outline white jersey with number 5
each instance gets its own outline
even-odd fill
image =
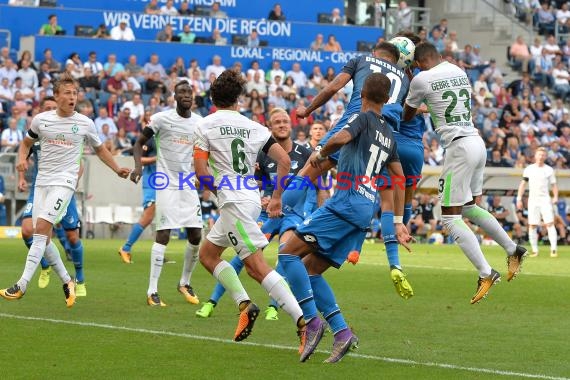
[[[201,150],[209,152],[209,164],[215,179],[214,183],[218,188],[217,194],[220,208],[227,202],[242,202],[247,201],[260,204],[260,194],[254,177],[255,165],[258,153],[268,141],[271,135],[266,127],[242,115],[236,111],[223,110],[218,111],[202,119],[199,124],[196,134],[195,146]]]
[[[41,113],[35,116],[31,123],[30,132],[36,135],[40,142],[41,156],[39,160],[38,169],[35,186],[62,186],[75,190],[77,185],[79,169],[85,143],[95,148],[102,144],[92,120],[85,116],[76,112],[71,117],[59,117],[55,110]]]
[[[479,134],[472,121],[471,108],[471,99],[472,87],[464,71],[457,66],[446,61],[443,61],[429,70],[418,73],[411,81],[410,88],[406,103],[413,108],[419,108],[422,103],[426,103],[435,124],[436,132],[441,136],[443,148],[447,148],[454,138],[465,136],[475,136]]]
[[[531,164],[523,170],[523,178],[528,179],[529,189],[529,200],[536,200],[542,198],[546,198],[550,199],[550,185],[556,184],[556,179],[553,168],[548,165],[539,166],[536,164]]]

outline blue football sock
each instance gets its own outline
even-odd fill
[[[403,224],[406,225],[407,225],[411,217],[412,213],[412,204],[410,203],[404,205]]]
[[[278,258],[286,275],[287,280],[303,312],[304,317],[307,321],[317,316],[317,308],[313,296],[310,280],[306,269],[299,256],[291,255],[284,253],[279,253]]]
[[[387,256],[390,267],[394,267],[401,268],[399,260],[398,247],[398,243],[395,234],[394,217],[394,213],[391,211],[387,211],[382,213],[381,218],[381,228]]]
[[[333,292],[330,286],[324,278],[320,275],[310,275],[310,281],[313,291],[313,295],[318,309],[326,320],[334,334],[348,327],[338,306]]]
[[[122,249],[123,251],[130,252],[132,247],[140,237],[144,230],[144,227],[139,223],[135,223],[137,224],[134,224],[127,240],[123,246]]]
[[[216,304],[217,304],[225,292],[225,289],[220,282],[217,282],[211,295],[209,300]],[[235,272],[239,275],[244,266],[243,262],[237,254],[230,262],[230,265],[234,268]]]
[[[76,244],[71,245],[70,249],[76,276],[76,280],[79,284],[84,282],[83,263],[83,247],[80,239]]]
[[[30,248],[33,242],[33,237],[30,237],[26,239],[23,239],[25,244],[28,249]]]
[[[46,258],[44,257],[43,256],[40,262],[41,268],[43,270],[45,270],[49,268],[49,264]]]
[[[71,248],[66,236],[65,231],[62,226],[57,226],[59,227],[54,227],[55,232],[57,237],[65,252],[69,252]]]

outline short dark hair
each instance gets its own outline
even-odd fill
[[[177,88],[183,85],[189,85],[190,87],[190,83],[186,80],[182,80],[178,82],[174,87],[174,91],[176,92]]]
[[[437,59],[439,57],[439,53],[434,45],[428,42],[424,42],[417,45],[415,51],[414,56],[416,61],[422,61],[428,58],[435,58]]]
[[[230,107],[236,103],[240,95],[244,93],[245,88],[244,87],[246,82],[240,74],[233,70],[227,69],[219,75],[217,79],[213,83],[210,88],[212,101],[216,107]]]
[[[383,104],[387,102],[389,98],[389,93],[391,86],[391,82],[386,75],[379,73],[371,73],[366,79],[363,86],[361,93],[362,97],[371,101],[378,104]]]
[[[374,50],[374,51],[379,50],[381,50],[388,53],[393,56],[394,60],[394,62],[398,62],[400,55],[398,48],[394,45],[388,42],[383,41],[375,45]]]
[[[39,105],[40,105],[40,109],[42,109],[47,101],[51,101],[56,102],[56,101],[55,97],[51,96],[45,96],[41,101]]]

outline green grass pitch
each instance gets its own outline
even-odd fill
[[[102,378],[180,378],[229,379],[270,377],[274,379],[409,379],[570,378],[570,248],[561,246],[558,258],[548,258],[548,247],[541,247],[541,256],[525,260],[522,274],[507,284],[505,256],[500,247],[482,247],[492,266],[503,274],[503,281],[492,288],[489,297],[476,306],[468,303],[475,290],[477,274],[457,246],[415,245],[413,254],[401,252],[401,259],[416,295],[406,302],[397,295],[390,281],[383,244],[365,244],[360,262],[355,266],[348,264],[338,271],[331,269],[326,275],[348,322],[360,339],[359,348],[336,365],[322,364],[331,348],[332,336],[327,334],[308,363],[299,363],[294,323],[284,312],[280,312],[278,321],[266,321],[260,317],[251,336],[239,344],[231,341],[237,320],[237,309],[229,297],[224,297],[210,319],[199,319],[194,314],[198,306],[187,304],[176,290],[182,264],[183,241],[172,240],[166,255],[177,263],[164,265],[159,291],[168,308],[153,308],[146,306],[146,291],[148,282],[150,241],[138,242],[133,252],[134,265],[122,264],[116,252],[121,242],[114,240],[85,240],[85,268],[88,297],[79,299],[72,309],[66,309],[60,282],[53,273],[49,288],[37,288],[37,273],[23,300],[9,302],[0,299],[0,352],[2,359],[0,374],[1,379]],[[22,241],[4,239],[0,244],[0,287],[13,285],[22,272],[26,251]],[[199,265],[193,276],[193,285],[202,301],[207,301],[214,279]],[[262,288],[243,274],[244,284],[253,300],[263,309],[268,300]],[[266,249],[266,258],[272,265],[276,260],[276,244]],[[67,261],[66,265],[73,274],[72,264]],[[227,250],[224,257],[229,259],[232,252]]]

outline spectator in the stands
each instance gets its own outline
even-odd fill
[[[110,38],[114,40],[131,41],[135,41],[135,36],[133,31],[128,25],[128,20],[122,19],[119,24],[111,29],[110,34]]]
[[[344,25],[346,24],[346,20],[345,19],[341,14],[341,12],[339,8],[333,8],[331,12],[331,14],[330,19],[332,24],[337,25]]]
[[[101,134],[103,125],[108,125],[109,130],[108,134],[113,137],[117,134],[118,130],[114,120],[109,117],[108,113],[107,108],[103,106],[104,107],[99,107],[98,112],[98,117],[94,121],[96,128],[98,133]]]
[[[161,15],[178,16],[178,10],[174,7],[173,0],[167,0],[165,5],[160,8],[160,13]]]
[[[259,107],[260,111],[265,114],[265,107],[264,100],[260,95],[258,91],[254,88],[255,89],[252,89],[247,98],[246,105],[246,109],[250,112],[251,112],[257,107]]]
[[[538,63],[535,67],[535,71],[534,75],[535,81],[539,82],[543,86],[550,88],[554,85],[554,79],[552,76],[553,68],[554,68],[552,59],[549,58],[548,51],[543,48],[541,57]]]
[[[61,65],[57,60],[53,59],[52,53],[52,49],[46,48],[43,53],[44,57],[42,63],[46,63],[48,64],[49,72],[52,73],[59,73],[61,70]]]
[[[286,109],[286,101],[284,97],[284,93],[283,88],[279,87],[276,90],[276,91],[275,95],[269,96],[268,99],[268,103],[272,103],[275,107],[280,108]]]
[[[246,94],[250,94],[252,90],[256,89],[258,93],[261,98],[267,98],[267,86],[263,78],[265,78],[258,72],[254,72],[251,80],[249,80],[246,84]]]
[[[563,2],[565,3],[562,3],[560,8],[556,13],[556,19],[561,32],[564,33],[568,33],[568,32],[570,25],[570,11],[568,7],[568,2]]]
[[[97,60],[97,53],[94,51],[90,51],[88,57],[88,61],[85,62],[83,66],[85,71],[88,67],[91,71],[92,76],[93,75],[100,76],[100,79],[103,79],[105,76],[105,72],[102,64],[98,61]]]
[[[14,101],[14,94],[11,86],[10,85],[9,80],[6,76],[0,80],[0,102],[4,104],[4,109],[6,109],[8,104]]]
[[[18,75],[22,80],[23,86],[34,89],[38,86],[38,77],[36,72],[30,66],[30,60],[26,59],[22,61],[22,68],[18,71]]]
[[[410,30],[412,25],[413,15],[413,11],[408,5],[406,1],[400,1],[398,6],[397,19],[397,25],[400,30]]]
[[[124,103],[122,107],[122,111],[128,108],[131,110],[130,115],[140,125],[142,125],[144,113],[144,106],[141,99],[141,95],[135,94],[131,100]]]
[[[552,75],[554,79],[554,90],[557,96],[564,100],[570,95],[570,88],[569,79],[570,75],[563,62],[559,61],[553,70]]]
[[[315,38],[315,40],[311,42],[310,47],[311,50],[316,51],[324,51],[325,49],[324,37],[323,34],[319,33]]]
[[[287,19],[286,18],[279,3],[276,3],[273,8],[270,12],[268,16],[268,20],[277,21],[284,21]]]
[[[143,68],[144,75],[148,77],[152,75],[156,72],[158,72],[161,79],[162,78],[166,78],[167,76],[166,72],[163,66],[159,61],[159,57],[156,53],[152,53],[150,57],[150,61],[146,63],[145,64]]]
[[[546,2],[542,2],[541,7],[537,12],[538,22],[539,34],[550,34],[554,33],[555,27],[555,21],[556,19],[552,9],[549,3],[545,1]]]
[[[328,37],[327,42],[324,47],[325,52],[326,51],[333,52],[341,52],[342,48],[340,44],[336,39],[335,35],[331,33]]]
[[[220,9],[220,2],[216,1],[212,4],[212,7],[210,11],[210,17],[217,18],[227,18],[227,13],[221,10]]]
[[[497,150],[496,148],[492,150],[490,159],[487,162],[487,166],[490,167],[512,167],[512,165],[502,156],[502,152],[498,149]]]
[[[269,84],[273,84],[276,76],[280,76],[282,80],[285,76],[285,72],[281,69],[280,61],[276,60],[272,61],[272,65],[271,69],[267,71],[265,79]]]
[[[119,127],[117,135],[115,137],[115,146],[121,155],[131,155],[133,148],[133,141],[136,141],[139,135],[139,132],[137,128],[132,119],[128,120],[128,116],[122,115],[120,116],[119,121],[123,120],[122,127]],[[125,110],[123,114],[130,112]],[[134,123],[134,129],[132,128]]]
[[[129,76],[136,78],[141,84],[144,80],[144,74],[143,67],[138,64],[137,61],[137,56],[133,54],[131,55],[130,55],[128,59],[128,63],[124,66],[125,71],[127,72]]]
[[[286,73],[287,77],[292,77],[298,89],[300,90],[306,86],[307,82],[307,77],[305,73],[301,70],[301,66],[299,62],[296,62],[292,64],[292,69],[290,70]]]
[[[457,39],[457,32],[455,31],[450,31],[448,35],[444,40],[445,44],[449,44],[450,48],[451,51],[455,54],[459,52],[460,51]]]
[[[110,38],[110,34],[105,24],[103,23],[101,24],[100,24],[95,33],[93,36],[93,38],[105,39]]]
[[[66,70],[70,72],[72,76],[76,79],[78,79],[84,76],[83,69],[83,64],[81,61],[79,54],[75,52],[73,52],[69,57],[66,62]]]
[[[37,72],[38,70],[33,61],[31,53],[29,50],[24,50],[21,55],[20,58],[17,63],[17,68],[20,69],[22,68],[22,61],[24,60],[28,60],[29,62],[29,67],[33,70]]]
[[[171,66],[170,71],[171,75],[174,72],[176,75],[176,77],[185,77],[187,72],[185,67],[184,58],[180,56],[176,58],[175,63]]]
[[[11,117],[8,122],[8,128],[3,129],[1,136],[1,152],[15,152],[20,144],[24,137],[23,132],[17,128],[17,122],[16,118]]]
[[[430,36],[428,36],[428,41],[433,44],[440,53],[445,49],[445,45],[442,33],[440,29],[436,27],[431,32]]]
[[[86,98],[86,95],[84,90],[80,88],[77,94],[77,101],[75,109],[78,112],[85,116],[90,117],[88,118],[93,119],[94,113],[94,109],[93,104],[90,100]]]
[[[192,32],[189,24],[185,24],[183,28],[183,32],[182,32],[177,36],[180,38],[180,42],[183,43],[189,44],[194,43],[196,37],[195,33]]]
[[[119,62],[117,62],[116,55],[112,53],[108,55],[107,62],[104,64],[103,68],[105,73],[107,77],[111,77],[115,75],[117,72],[121,72],[125,71],[125,68],[123,64]]]
[[[265,76],[265,74],[264,70],[261,69],[258,61],[257,60],[253,60],[251,63],[251,67],[248,69],[246,74],[249,76],[253,77],[254,74],[257,73],[259,74],[261,80],[264,80]]]
[[[0,66],[3,66],[6,60],[6,59],[10,58],[10,51],[8,47],[7,46],[3,46],[5,47],[0,48]]]
[[[191,78],[192,78],[192,74],[194,71],[198,71],[200,75],[199,78],[202,82],[203,80],[204,82],[205,76],[204,70],[201,69],[198,63],[198,61],[194,58],[192,58],[189,62],[189,67],[187,71],[187,76]]]
[[[336,73],[334,67],[330,66],[329,66],[326,71],[325,76],[324,74],[324,79],[330,83],[336,76]]]
[[[188,1],[185,0],[180,3],[180,7],[178,10],[178,15],[181,16],[190,16],[194,14],[194,12],[189,8],[189,4]]]
[[[315,64],[309,77],[308,87],[316,89],[318,93],[319,90],[323,88],[323,83],[324,77],[321,70],[320,66],[317,64]]]
[[[483,72],[484,77],[485,75],[485,80],[487,80],[488,84],[500,77],[501,79],[503,76],[501,69],[497,66],[495,58],[491,58],[489,62],[489,67],[487,67]]]
[[[530,52],[529,48],[525,41],[523,37],[519,35],[510,47],[509,52],[512,60],[516,63],[522,65],[522,72],[532,72],[533,66],[532,58]]]
[[[84,70],[84,76],[78,80],[81,88],[87,93],[92,94],[95,96],[94,92],[100,90],[100,76],[93,74],[90,67],[86,67]],[[46,77],[41,81],[49,81]],[[48,95],[50,94],[45,94]]]
[[[212,64],[207,66],[205,70],[205,76],[206,78],[210,78],[210,74],[214,74],[216,79],[223,71],[227,70],[226,69],[224,65],[223,67],[221,57],[218,55],[214,55],[212,58]]]
[[[534,38],[534,42],[533,43],[529,48],[531,56],[534,61],[535,66],[540,64],[540,60],[542,56],[542,52],[543,48],[541,38],[537,36],[537,37]]]
[[[0,68],[0,80],[3,78],[8,78],[10,85],[12,85],[13,84],[15,79],[18,75],[17,71],[17,67],[13,62],[11,58],[7,58],[3,67]]]
[[[105,105],[106,106],[109,117],[110,117],[117,122],[119,116],[121,104],[120,98],[115,94],[111,94]]]
[[[156,71],[150,75],[147,79],[145,85],[145,93],[148,94],[154,94],[158,91],[162,96],[166,91],[166,87],[158,71]]]
[[[437,29],[441,32],[441,36],[444,40],[447,37],[448,33],[448,20],[444,18],[442,18],[439,23],[432,27],[430,34],[433,34],[433,31]]]
[[[62,32],[63,30],[61,26],[57,24],[57,16],[54,14],[52,14],[48,16],[48,23],[42,25],[39,31],[40,36],[41,35],[45,35],[52,36]]]
[[[166,24],[164,28],[160,31],[157,33],[156,40],[160,42],[170,42],[172,41],[173,33],[173,28],[171,24]]]
[[[119,97],[121,97],[126,89],[126,83],[123,78],[123,72],[121,71],[117,71],[114,76],[110,77],[107,81],[106,91],[112,94],[116,94]]]
[[[297,94],[301,93],[299,88],[296,84],[294,80],[291,76],[287,76],[282,86],[284,93],[296,92]]]
[[[150,0],[148,4],[145,6],[144,11],[145,14],[153,14],[157,15],[160,14],[160,7],[158,4],[158,0]]]
[[[256,29],[252,29],[250,33],[247,38],[247,47],[254,48],[259,47],[260,43],[260,41],[258,33]]]
[[[214,45],[223,46],[227,45],[227,38],[223,37],[221,34],[220,30],[216,28],[217,29],[214,29],[212,33],[212,37],[211,37],[214,42]]]
[[[133,119],[130,114],[131,111],[130,108],[125,108],[119,113],[119,117],[117,122],[118,132],[118,137],[121,136],[121,129],[125,132],[126,137],[131,140],[137,138],[139,131],[136,120]]]

